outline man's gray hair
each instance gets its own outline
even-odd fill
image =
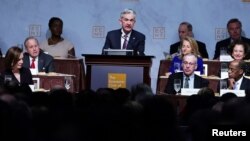
[[[183,57],[183,61],[184,61],[186,57],[193,57],[194,59],[194,61],[197,65],[197,56],[193,55],[195,54],[189,53],[191,54],[188,54]]]
[[[136,12],[134,10],[130,9],[125,9],[121,12],[120,17],[121,18],[124,16],[122,15],[129,14],[133,14],[135,18],[136,16]]]
[[[39,46],[39,42],[38,39],[33,36],[30,36],[26,38],[24,42],[24,45],[26,49],[27,47],[26,43],[31,39],[34,39]]]

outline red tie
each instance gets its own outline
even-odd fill
[[[35,60],[33,57],[31,65],[30,64],[30,68],[33,68],[34,70],[35,66],[35,62],[34,64]]]

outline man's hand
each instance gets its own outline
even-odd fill
[[[229,84],[228,89],[233,89],[235,84],[235,80],[233,78],[229,78],[231,79],[228,79]]]

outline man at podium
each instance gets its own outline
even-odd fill
[[[126,9],[122,12],[121,13],[119,21],[122,27],[119,29],[110,31],[107,33],[106,40],[104,46],[102,50],[102,54],[106,54],[105,50],[108,49],[127,50],[131,50],[133,51],[133,55],[139,55],[144,56],[145,42],[145,35],[135,30],[133,30],[134,25],[136,21],[136,12],[131,9]]]

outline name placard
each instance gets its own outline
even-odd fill
[[[224,95],[226,93],[234,93],[239,97],[245,97],[245,91],[243,90],[233,90],[225,89],[221,89],[220,92],[220,96]]]
[[[126,88],[126,77],[127,77],[125,73],[108,73],[108,88],[116,89],[119,88]]]
[[[195,94],[197,94],[200,89],[188,88],[182,88],[181,91],[181,95],[188,96]]]
[[[220,55],[219,61],[220,60],[222,62],[229,62],[233,60],[233,58],[229,55]]]

